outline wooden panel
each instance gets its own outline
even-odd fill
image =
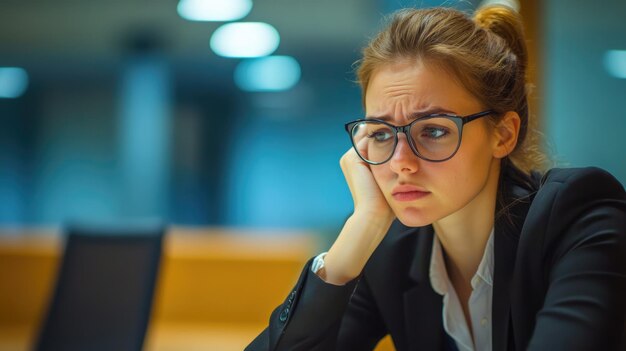
[[[390,336],[386,336],[377,346],[375,349],[375,351],[391,351],[395,350],[392,340]]]
[[[25,237],[15,236],[0,236],[0,325],[25,324],[31,328],[35,327],[47,306],[48,300],[56,275],[59,259],[60,243],[57,236],[49,235],[30,235]]]
[[[309,236],[251,236],[249,232],[237,236],[229,231],[211,231],[212,235],[203,230],[186,230],[178,228],[172,231],[166,242],[164,259],[158,282],[153,316],[146,338],[146,350],[155,351],[182,350],[241,350],[266,326],[270,313],[288,293],[300,273],[303,264],[316,250],[314,239]],[[36,335],[39,321],[45,310],[59,263],[61,243],[58,236],[50,234],[0,237],[0,336],[0,350],[23,351],[29,350]],[[377,347],[377,351],[395,350],[390,338],[386,336]]]
[[[544,82],[543,75],[543,40],[545,36],[545,32],[542,25],[543,6],[539,0],[525,0],[520,2],[521,6],[520,12],[522,16],[524,24],[529,58],[527,77],[529,81],[534,87],[529,98],[530,111],[531,115],[535,120],[539,129],[543,129],[543,122],[544,118],[541,114],[544,96],[544,91],[543,86]]]
[[[201,236],[179,231],[168,238],[166,246],[166,259],[163,263],[157,289],[154,317],[157,321],[167,321],[243,323],[266,323],[271,312],[287,295],[295,283],[305,262],[314,254],[315,244],[309,236],[259,236],[205,235]]]
[[[152,350],[203,349],[240,350],[242,345],[251,341],[267,323],[271,311],[286,297],[301,271],[304,262],[316,253],[317,245],[314,236],[309,233],[270,233],[233,229],[196,229],[172,228],[166,238],[162,263],[155,294],[155,303],[147,341]],[[62,243],[59,236],[51,232],[4,235],[0,232],[0,350],[29,350],[37,332],[40,321],[45,312],[56,276],[57,267],[60,261]],[[176,348],[177,344],[190,347]],[[220,348],[210,348],[211,344]]]

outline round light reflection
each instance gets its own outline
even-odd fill
[[[18,98],[24,93],[28,86],[28,76],[27,72],[23,69],[18,67],[0,67],[0,98]]]
[[[210,48],[218,55],[226,57],[236,57],[243,58],[267,56],[273,53],[277,48],[280,41],[280,37],[277,30],[272,26],[268,24],[260,22],[241,22],[237,23],[231,23],[220,26],[212,35],[210,41]]]
[[[252,0],[180,0],[177,7],[177,11],[182,18],[192,21],[231,21],[238,20],[246,16],[251,11],[252,5]]]
[[[235,82],[239,88],[245,91],[282,91],[290,89],[297,84],[301,76],[301,71],[300,66],[294,58],[289,56],[271,56],[267,57],[245,60],[240,63],[236,68],[234,75]]]
[[[617,78],[626,79],[626,50],[610,50],[605,53],[604,60],[605,67],[608,72],[612,76]]]

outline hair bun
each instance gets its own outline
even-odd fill
[[[513,9],[504,5],[497,4],[495,5],[489,5],[479,8],[474,15],[474,21],[481,27],[495,34],[505,40],[508,46],[517,57],[519,65],[525,70],[527,63],[527,52],[521,16]]]

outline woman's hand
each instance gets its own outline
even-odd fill
[[[370,169],[370,165],[363,161],[357,154],[354,148],[350,148],[340,159],[340,165],[345,178],[353,198],[354,206],[354,213],[362,213],[372,216],[384,218],[394,215],[382,192],[378,186]],[[361,139],[359,147],[361,154],[366,154],[366,150],[362,144],[366,143],[367,139]],[[385,165],[374,167],[386,167]]]
[[[387,232],[395,216],[393,212],[376,182],[368,164],[361,160],[352,147],[341,157],[340,164],[353,198],[354,204],[354,212],[346,222],[340,234],[326,255],[324,267],[317,274],[326,282],[337,285],[343,285],[360,275],[366,263]]]

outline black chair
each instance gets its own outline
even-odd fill
[[[163,225],[147,225],[128,228],[99,228],[80,226],[69,226],[66,231],[67,239],[64,256],[58,275],[56,286],[47,315],[43,322],[35,349],[40,351],[61,350],[141,350],[148,325],[156,280],[162,249],[162,240],[165,232]]]

